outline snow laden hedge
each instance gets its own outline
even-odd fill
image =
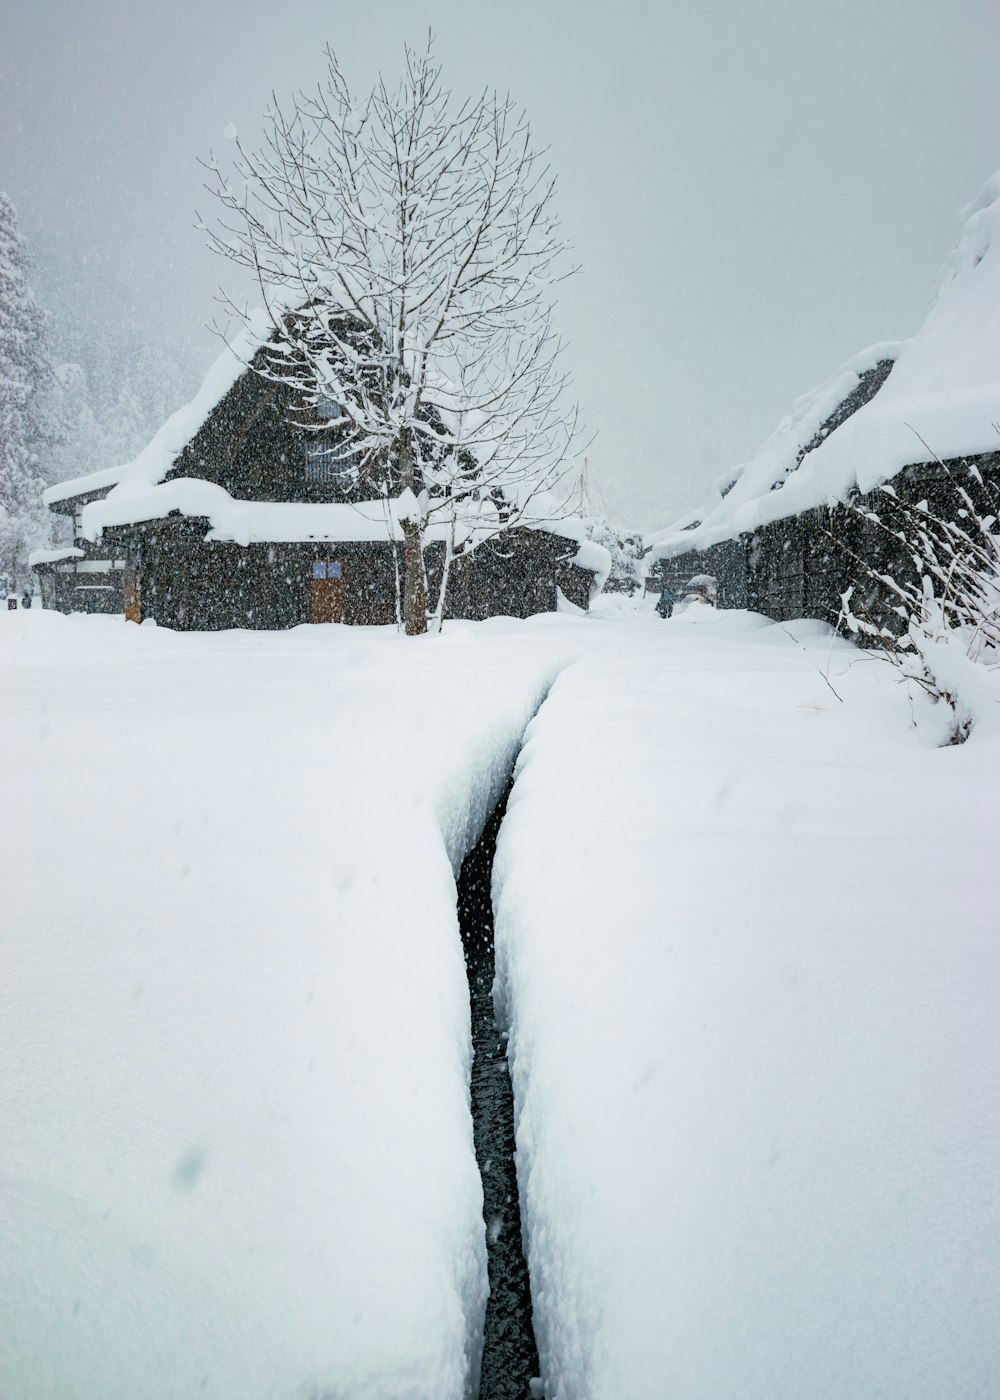
[[[942,513],[927,501],[907,502],[888,484],[876,493],[875,506],[859,503],[851,507],[866,523],[903,544],[913,571],[908,575],[886,574],[862,559],[856,561],[862,573],[888,599],[889,623],[871,616],[861,601],[855,602],[853,588],[843,595],[841,619],[851,633],[867,640],[906,677],[950,708],[953,715],[949,736],[951,743],[965,740],[977,718],[994,718],[1000,699],[1000,490],[994,480],[985,480],[974,466],[969,468],[971,490],[941,462],[958,508],[954,515]]]

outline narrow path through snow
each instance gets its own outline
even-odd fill
[[[475,1147],[483,1184],[490,1294],[485,1315],[483,1356],[478,1400],[530,1400],[532,1382],[538,1379],[538,1355],[533,1328],[531,1294],[527,1267],[522,1248],[522,1232],[515,1158],[513,1097],[506,1055],[506,1039],[497,1028],[493,996],[495,969],[491,876],[497,837],[506,802],[497,806],[477,843],[463,863],[458,888],[458,908],[470,990],[473,1054],[471,1093]]]

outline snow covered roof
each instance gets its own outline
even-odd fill
[[[347,503],[289,503],[250,501],[233,498],[224,488],[212,482],[193,478],[177,478],[130,493],[113,495],[84,507],[83,528],[86,537],[95,540],[106,527],[161,519],[175,512],[187,517],[208,519],[211,528],[205,539],[242,544],[317,541],[352,542],[402,540],[400,501],[392,499]]]
[[[96,540],[104,528],[161,519],[173,513],[209,521],[208,541],[237,543],[243,546],[258,543],[334,542],[345,543],[404,541],[400,522],[408,505],[397,497],[349,503],[298,503],[250,501],[234,498],[221,486],[201,479],[176,478],[130,494],[116,492],[83,508],[83,532],[86,538]],[[534,516],[523,523],[529,528],[546,530],[578,545],[572,563],[603,576],[610,562],[606,550],[585,540],[583,522],[573,519],[549,519]],[[484,518],[478,531],[474,520],[466,522],[463,539],[496,534],[495,507],[484,501]],[[447,538],[449,521],[432,522],[426,533],[430,540]]]
[[[50,488],[45,494],[46,504],[110,486],[103,498],[91,502],[83,509],[83,532],[87,539],[96,540],[104,528],[164,518],[173,513],[210,520],[208,539],[242,544],[317,541],[352,542],[402,540],[400,500],[383,499],[354,503],[284,503],[238,500],[222,487],[202,479],[182,477],[165,480],[175,462],[271,335],[274,322],[265,310],[252,312],[249,325],[215,360],[195,398],[171,416],[133,462]],[[584,521],[565,514],[565,507],[548,494],[538,493],[523,504],[516,524],[558,535],[579,546],[573,561],[603,577],[611,563],[605,551],[588,543]],[[488,499],[481,504],[482,519],[465,521],[463,538],[495,535],[498,522],[495,506]],[[427,538],[444,540],[450,526],[432,522]]]
[[[273,329],[273,323],[264,309],[252,312],[249,323],[225,348],[213,363],[196,395],[169,418],[133,461],[57,484],[43,492],[43,502],[48,505],[95,491],[108,490],[115,497],[142,494],[163,480],[179,454],[204,424],[209,415],[245,371],[257,350],[265,343]]]
[[[80,477],[68,479],[46,489],[42,494],[42,502],[48,506],[91,493],[107,491],[119,482],[128,466],[122,465],[96,471]]]
[[[55,563],[71,559],[83,559],[84,551],[76,546],[57,549],[39,549],[31,551],[28,556],[28,563],[31,568]]]
[[[652,540],[654,557],[665,557],[708,546],[772,521],[844,499],[854,486],[866,493],[896,475],[903,467],[940,458],[946,460],[1000,450],[1000,286],[1000,175],[998,171],[966,212],[957,247],[943,269],[936,298],[921,328],[908,342],[873,346],[847,363],[826,385],[802,399],[751,461],[742,468],[734,485],[697,530],[682,532],[675,526]],[[895,359],[890,375],[874,396],[810,450],[810,439],[861,379],[884,358]]]

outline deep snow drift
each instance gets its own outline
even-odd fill
[[[694,607],[666,624],[620,623],[620,638],[562,673],[526,736],[494,868],[500,1009],[510,1022],[520,1184],[546,1400],[870,1400],[995,1400],[1000,1390],[1000,1000],[997,739],[984,722],[963,748],[938,749],[910,725],[909,704],[890,667],[826,636],[821,623],[766,624],[763,619]]]
[[[417,646],[393,635],[320,627],[284,634],[180,635],[110,619],[32,613],[0,615],[4,796],[2,977],[0,981],[0,1394],[13,1400],[159,1400],[462,1396],[476,1365],[486,1287],[481,1191],[468,1106],[469,1010],[452,876],[505,787],[523,728],[558,667],[559,645],[461,628]]]

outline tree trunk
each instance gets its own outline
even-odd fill
[[[428,590],[423,555],[422,530],[417,520],[404,520],[402,524],[404,543],[404,585],[403,608],[405,633],[409,636],[426,634],[428,623]],[[408,429],[403,432],[400,444],[399,467],[402,487],[417,496],[418,488],[413,467],[412,439]]]
[[[406,634],[410,636],[424,634],[427,630],[428,590],[422,550],[421,530],[417,522],[407,521],[402,524],[404,539],[404,624]]]
[[[455,523],[452,519],[447,539],[445,555],[437,604],[434,615],[435,631],[439,633],[442,630],[451,568],[454,558]]]

